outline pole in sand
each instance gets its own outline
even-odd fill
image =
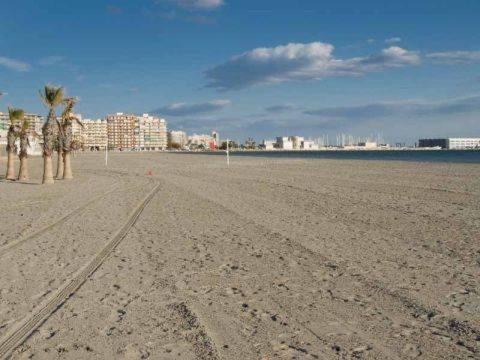
[[[227,161],[227,166],[228,168],[230,163],[229,150],[229,140],[227,139],[226,149]]]
[[[105,149],[105,166],[108,166],[108,146],[106,146]]]

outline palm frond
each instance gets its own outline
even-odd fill
[[[29,129],[30,125],[30,121],[28,119],[24,119],[22,123],[22,131],[25,131]]]
[[[55,107],[62,103],[63,99],[63,87],[59,87],[47,85],[45,85],[44,89],[39,91],[40,97],[42,101],[46,107],[51,108]]]
[[[13,108],[9,107],[8,109],[10,124],[13,125],[18,121],[23,121],[25,113],[24,114],[24,110],[17,108]]]

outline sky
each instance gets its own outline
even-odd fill
[[[251,136],[258,140],[287,135],[298,135],[311,138],[342,133],[363,137],[381,135],[388,142],[412,143],[422,137],[480,136],[480,2],[476,0],[406,0],[402,1],[368,0],[335,0],[84,0],[80,1],[34,0],[3,1],[0,7],[0,93],[0,112],[11,106],[24,108],[28,112],[45,114],[37,92],[46,84],[63,85],[68,95],[79,97],[77,111],[85,118],[101,118],[112,112],[154,113],[166,118],[169,129],[185,130],[189,133],[208,133],[216,129],[222,136],[242,141]]]

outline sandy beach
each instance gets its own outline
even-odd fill
[[[480,165],[384,161],[275,159],[233,156],[229,169],[223,156],[156,153],[111,153],[107,168],[102,154],[80,154],[73,159],[74,181],[58,181],[54,186],[40,186],[42,158],[30,158],[30,184],[0,182],[0,199],[3,209],[0,230],[0,350],[14,359],[405,359],[480,359]]]

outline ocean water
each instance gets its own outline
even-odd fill
[[[388,160],[401,161],[426,162],[463,163],[475,163],[480,164],[480,150],[376,150],[372,151],[364,150],[359,151],[234,151],[230,152],[230,156],[246,156],[259,157],[282,158],[319,159],[373,160],[390,161]],[[198,154],[225,156],[225,151],[217,151],[215,152],[204,152]]]

